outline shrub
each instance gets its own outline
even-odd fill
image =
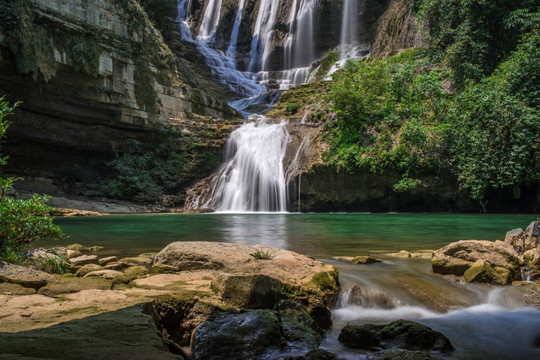
[[[8,193],[11,189],[13,183],[19,179],[11,178],[0,178],[0,258],[4,259],[8,261],[19,262],[23,259],[18,254],[22,247],[31,242],[47,238],[58,239],[64,237],[64,235],[59,227],[53,223],[49,213],[54,209],[46,204],[50,197],[45,195],[35,195],[31,198],[27,200],[19,200],[9,196]],[[18,104],[12,106],[2,97],[0,100],[0,144],[4,137],[9,125],[5,118]],[[7,159],[0,154],[0,166],[5,164]]]

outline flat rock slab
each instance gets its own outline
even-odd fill
[[[80,256],[69,259],[70,262],[76,266],[81,266],[89,264],[99,264],[99,260],[97,255],[84,255]]]
[[[92,360],[105,358],[112,359],[154,359],[158,360],[181,359],[181,357],[167,351],[151,317],[143,313],[141,304],[127,308],[71,321],[55,325],[47,328],[15,333],[0,333],[0,354],[6,358],[18,359],[21,355],[23,360],[28,357],[35,358],[70,359]]]
[[[107,279],[113,279],[119,276],[125,275],[123,274],[125,273],[118,271],[104,269],[106,270],[101,270],[93,271],[88,273],[83,277],[93,277],[93,276],[97,277],[101,277]]]
[[[176,242],[170,244],[156,255],[153,270],[158,271],[171,272],[206,269],[211,270],[219,270],[226,273],[235,274],[243,273],[252,275],[261,274],[277,279],[285,283],[299,285],[311,281],[314,275],[324,272],[335,272],[334,267],[297,253],[261,245],[249,245],[229,243],[201,242]],[[270,259],[260,260],[251,255],[258,252],[264,252],[270,255]]]
[[[0,260],[0,282],[5,282],[17,284],[26,287],[37,289],[41,287],[46,285],[51,278],[52,278],[50,274],[30,268],[25,267],[4,262]]]
[[[144,256],[140,256],[136,257],[129,257],[118,260],[118,262],[126,266],[142,266],[151,267],[153,262],[152,259]]]

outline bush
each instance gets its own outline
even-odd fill
[[[35,194],[31,199],[25,200],[14,199],[8,195],[13,183],[19,179],[9,178],[0,178],[0,258],[5,259],[7,261],[20,262],[22,259],[19,255],[20,250],[26,245],[31,242],[47,238],[58,239],[64,237],[64,235],[59,227],[53,223],[49,213],[54,209],[46,204],[49,199],[47,195],[39,195]],[[0,144],[4,137],[9,125],[5,118],[18,104],[12,106],[2,97],[0,100]],[[0,155],[0,165],[5,165],[7,158]]]

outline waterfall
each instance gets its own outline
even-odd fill
[[[276,15],[278,9],[279,1],[273,0],[261,0],[253,34],[249,56],[250,60],[249,62],[248,71],[255,72],[261,70],[267,70],[266,68],[268,57],[270,53],[271,43],[273,32],[273,27]]]
[[[232,132],[226,146],[226,161],[216,176],[210,205],[218,211],[241,212],[285,212],[287,204],[287,190],[283,165],[283,160],[290,137],[284,121],[277,124],[271,123],[267,117],[256,115],[251,118],[256,121],[249,122]]]
[[[232,59],[234,60],[236,53],[236,47],[238,39],[240,25],[242,18],[244,7],[245,0],[240,0],[239,3],[237,13],[235,17],[235,20],[231,34],[229,46],[226,54],[228,58]]]
[[[199,29],[199,32],[197,36],[197,40],[207,42],[214,34],[217,28],[219,22],[221,10],[222,2],[221,0],[209,0],[207,5],[203,16],[203,20]]]
[[[344,0],[342,19],[341,27],[340,48],[341,52],[340,55],[340,59],[342,60],[347,58],[350,51],[350,49],[357,40],[357,33],[358,11],[358,0]]]

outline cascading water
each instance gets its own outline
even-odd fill
[[[256,121],[247,123],[233,132],[228,140],[226,148],[226,160],[216,177],[216,181],[212,193],[210,206],[219,211],[242,212],[285,212],[287,203],[285,177],[283,165],[283,160],[289,140],[289,135],[284,121],[278,124],[269,123],[267,118],[263,116],[254,116]]]
[[[340,60],[347,59],[350,54],[351,49],[357,41],[357,34],[358,30],[357,27],[358,23],[357,19],[358,17],[358,0],[344,0],[342,19],[341,29],[340,44]]]
[[[228,44],[217,43],[216,32],[225,13],[223,0],[208,0],[204,5],[203,12],[195,38],[191,28],[191,0],[178,0],[178,22],[184,39],[196,44],[216,78],[243,98],[228,103],[247,118],[249,106],[271,104],[279,98],[280,91],[307,82],[313,69],[312,64],[320,55],[315,52],[315,21],[319,0],[293,0],[288,11],[282,7],[288,3],[277,0],[259,0],[256,19],[252,27],[244,22],[245,0],[238,1]],[[283,161],[289,137],[284,124],[270,124],[259,117],[256,122],[248,122],[232,133],[228,145],[226,163],[212,182],[211,197],[198,197],[195,203],[204,202],[204,206],[220,211],[286,211],[287,201],[287,184],[292,174],[284,174]],[[249,53],[238,54],[239,39],[242,26],[251,28],[251,42],[247,44],[243,36],[244,48],[249,44]],[[342,27],[349,34],[356,34],[354,26],[357,10],[351,9]],[[276,30],[276,22],[285,16],[288,20],[285,33]],[[284,49],[280,68],[274,57],[280,45]],[[351,39],[342,34],[343,42],[353,43]],[[348,6],[353,6],[357,0],[346,0]],[[239,71],[237,67],[246,68],[245,72]],[[300,172],[293,169],[294,176]],[[277,89],[267,92],[266,88]],[[237,57],[240,63],[245,65],[237,65]]]

